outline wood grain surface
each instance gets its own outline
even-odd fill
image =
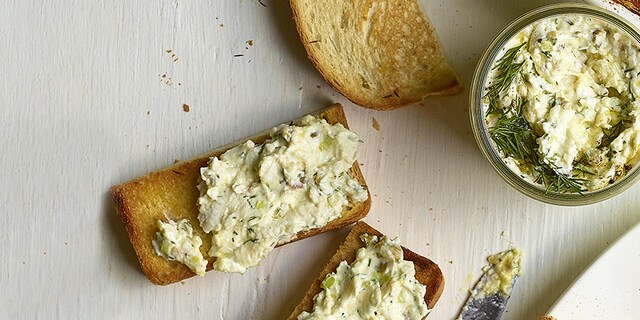
[[[482,156],[471,133],[468,114],[468,90],[459,96],[430,98],[420,105],[389,112],[368,111],[352,104],[328,87],[307,59],[295,30],[287,0],[200,1],[196,0],[108,1],[53,0],[32,1],[4,0],[0,6],[0,103],[0,142],[5,154],[0,159],[0,310],[6,319],[285,319],[349,231],[335,231],[274,250],[262,264],[243,275],[210,272],[206,276],[165,287],[153,286],[143,275],[107,192],[109,187],[171,164],[177,159],[187,159],[266,128],[338,102],[344,104],[350,125],[362,137],[359,160],[373,197],[372,209],[365,221],[387,235],[401,237],[403,245],[439,264],[446,279],[446,287],[430,319],[452,319],[457,315],[488,254],[518,245],[525,253],[525,273],[516,286],[505,319],[538,319],[589,263],[617,237],[640,220],[639,184],[617,197],[599,204],[576,208],[545,205],[525,197],[504,183]],[[497,32],[520,14],[551,1],[467,0],[422,0],[451,61],[467,88],[478,59]]]

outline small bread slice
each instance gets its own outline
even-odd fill
[[[378,236],[383,236],[380,232],[370,226],[363,221],[359,221],[354,226],[335,254],[330,260],[318,277],[314,281],[301,302],[294,310],[288,319],[295,320],[303,311],[312,312],[314,303],[313,298],[322,290],[321,285],[328,273],[334,272],[342,261],[346,261],[350,264],[355,260],[358,249],[364,246],[359,236],[365,233]],[[413,262],[415,269],[415,277],[419,282],[427,287],[424,299],[429,309],[433,308],[444,290],[444,278],[438,265],[430,260],[403,247],[404,260]]]
[[[393,109],[422,101],[427,95],[450,95],[460,93],[463,89],[451,67],[446,61],[443,51],[435,32],[417,0],[351,0],[341,1],[319,0],[291,0],[290,2],[299,35],[310,59],[317,69],[331,86],[354,103],[367,108],[381,110]]]
[[[178,163],[167,168],[110,188],[115,207],[122,220],[144,273],[153,284],[164,285],[174,283],[195,275],[189,268],[178,262],[166,260],[156,254],[152,245],[152,240],[158,230],[156,224],[158,220],[166,220],[165,214],[177,221],[184,218],[189,220],[196,234],[204,240],[200,251],[207,253],[211,246],[211,236],[203,231],[199,224],[197,202],[200,194],[197,188],[201,168],[207,165],[211,156],[219,156],[227,150],[250,139],[258,144],[268,140],[270,129],[240,142],[228,145],[188,161]],[[370,195],[364,202],[351,204],[345,208],[341,217],[331,221],[326,226],[298,233],[289,243],[351,224],[366,216],[370,208],[371,200]],[[335,104],[315,115],[332,124],[339,123],[348,128],[347,120],[341,105]],[[367,188],[364,178],[356,160],[349,172],[363,187]],[[211,271],[214,258],[210,258],[206,269]],[[286,244],[280,242],[278,246]]]

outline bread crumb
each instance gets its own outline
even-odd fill
[[[224,28],[224,24],[222,22],[219,26],[222,28],[223,26]]]
[[[167,49],[166,52],[166,53],[170,53],[173,51],[171,49]]]
[[[179,282],[182,284],[180,285],[184,285],[187,283],[184,281]]]
[[[150,111],[146,111],[148,112],[145,114],[150,115]]]
[[[372,126],[376,131],[380,131],[381,127],[379,123],[375,117],[372,117]]]
[[[249,46],[253,46],[254,42],[253,40],[247,40],[246,42]]]
[[[301,85],[298,89],[298,90],[302,90],[303,88]]]
[[[318,90],[319,89],[322,87],[319,85],[316,86]]]
[[[173,163],[175,164],[181,161],[178,159],[174,159],[174,162]]]
[[[431,207],[427,210],[431,211],[435,210]]]
[[[449,264],[453,264],[453,261],[451,260],[448,261]]]
[[[190,106],[188,104],[184,103],[182,106],[184,112],[188,113],[190,110]]]
[[[160,75],[160,81],[164,83],[165,85],[170,86],[173,84],[172,78],[167,75],[167,73],[163,73],[165,74]]]

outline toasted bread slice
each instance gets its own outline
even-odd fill
[[[355,260],[357,251],[360,248],[364,245],[360,239],[360,235],[367,233],[381,237],[381,233],[364,222],[358,221],[354,226],[335,254],[330,260],[318,277],[314,281],[301,302],[294,310],[288,319],[295,320],[303,311],[312,312],[314,303],[313,298],[322,290],[321,285],[328,273],[334,272],[342,261],[346,261],[350,264]],[[422,284],[427,286],[424,299],[429,309],[433,308],[441,295],[444,288],[444,278],[440,269],[434,262],[403,247],[404,260],[410,261],[414,263],[416,279]]]
[[[446,61],[441,46],[433,28],[422,10],[417,0],[356,0],[339,1],[317,0],[291,0],[290,2],[299,35],[310,59],[317,69],[331,86],[353,102],[363,107],[380,110],[393,109],[421,101],[428,95],[449,95],[461,92],[463,88],[450,65]]]
[[[199,227],[197,201],[200,195],[197,188],[201,168],[207,165],[210,157],[219,156],[229,149],[248,140],[253,140],[257,145],[268,139],[270,129],[240,142],[222,147],[209,153],[188,161],[181,162],[169,167],[122,184],[111,187],[110,191],[117,211],[121,218],[145,275],[155,284],[164,285],[180,281],[195,275],[189,268],[178,262],[166,260],[156,254],[152,245],[152,240],[158,230],[156,224],[157,220],[166,220],[165,214],[175,220],[186,218],[191,222],[195,233],[203,239],[202,252],[208,252],[211,246],[211,237]],[[346,206],[341,217],[331,221],[326,226],[298,233],[289,243],[331,230],[337,229],[360,220],[368,213],[371,203],[370,194],[366,201]],[[339,123],[348,128],[347,120],[341,105],[336,104],[315,115],[332,124]],[[365,180],[356,161],[348,173],[366,188]],[[214,258],[210,258],[206,269],[211,271]],[[286,244],[280,242],[278,246]]]

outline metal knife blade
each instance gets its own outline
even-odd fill
[[[489,295],[485,295],[480,293],[476,286],[473,291],[462,310],[458,320],[497,320],[501,318],[503,314],[510,296],[500,292]],[[512,284],[512,286],[515,282],[515,277]]]
[[[489,257],[488,260],[490,263],[487,267],[483,268],[484,273],[473,289],[457,320],[499,320],[503,315],[513,287],[520,272],[521,251],[517,249],[511,249]]]

